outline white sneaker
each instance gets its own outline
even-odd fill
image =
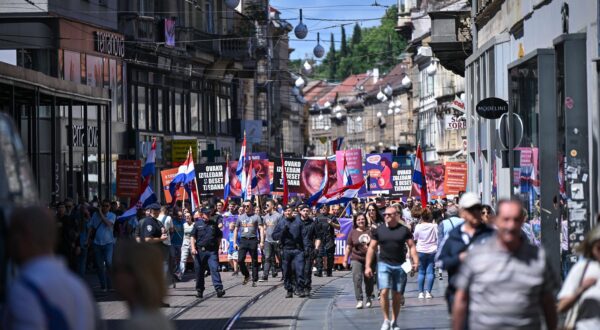
[[[388,320],[384,320],[384,321],[380,329],[381,330],[390,330],[392,325],[390,321]]]
[[[430,292],[426,292],[425,294],[425,298],[428,299],[432,299],[433,297]]]
[[[372,304],[371,300],[372,299],[368,298],[365,305],[366,308],[371,308]]]
[[[363,307],[363,301],[358,301],[356,307],[356,309],[362,309]]]
[[[420,292],[418,295],[418,299],[424,299],[425,297],[423,292]]]

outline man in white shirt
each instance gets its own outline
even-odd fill
[[[37,206],[26,208],[15,209],[11,218],[8,238],[11,249],[11,257],[19,267],[19,275],[9,286],[6,309],[6,318],[0,325],[9,329],[96,329],[98,325],[98,315],[89,290],[79,277],[69,271],[63,261],[53,255],[54,246],[56,242],[56,225],[51,214],[46,209]]]

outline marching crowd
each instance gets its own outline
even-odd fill
[[[600,228],[593,229],[580,249],[582,259],[571,270],[563,269],[559,272],[565,275],[562,287],[540,244],[539,231],[528,219],[526,211],[519,200],[501,200],[495,209],[482,203],[474,193],[464,193],[461,197],[433,201],[424,206],[417,200],[394,201],[380,196],[369,201],[355,199],[350,204],[314,207],[294,198],[285,206],[276,198],[260,202],[243,201],[240,206],[233,201],[205,201],[193,213],[188,203],[167,207],[153,202],[132,218],[119,218],[126,207],[109,200],[75,203],[68,199],[55,206],[55,219],[48,218],[46,209],[35,209],[36,218],[28,221],[12,221],[15,237],[27,237],[32,243],[29,247],[15,241],[15,260],[22,265],[29,263],[21,275],[26,277],[27,269],[54,269],[55,274],[67,276],[74,289],[81,284],[51,259],[52,249],[64,258],[69,269],[85,278],[88,272],[95,271],[99,281],[98,291],[116,290],[128,303],[132,312],[131,326],[170,328],[158,309],[169,305],[163,302],[167,286],[182,280],[191,263],[194,269],[197,297],[203,297],[206,276],[210,276],[218,298],[226,295],[219,273],[228,267],[235,275],[241,274],[241,284],[255,286],[258,282],[276,278],[281,270],[286,298],[311,296],[312,276],[333,276],[336,231],[340,229],[339,217],[352,217],[353,227],[347,237],[342,268],[351,269],[357,309],[370,308],[377,296],[384,316],[381,329],[396,329],[408,276],[417,273],[418,299],[431,299],[434,281],[443,279],[442,270],[447,272],[447,287],[445,297],[454,329],[510,329],[557,328],[559,313],[567,313],[565,324],[578,329],[600,329],[600,287],[595,283],[600,276]],[[37,319],[23,314],[23,300],[9,298],[7,324],[48,320],[44,309],[63,305],[42,302]],[[62,320],[75,328],[93,328],[98,314],[90,303],[88,324],[61,306]],[[40,287],[45,288],[48,282],[33,275],[10,293],[34,292],[28,297],[40,301]],[[219,250],[227,251],[227,264],[219,264]],[[26,218],[31,211],[14,213],[13,217]],[[54,222],[57,227],[56,236],[47,232]],[[85,301],[85,294],[80,292],[74,295]],[[36,230],[46,230],[45,239]],[[224,221],[235,214],[235,221]],[[229,236],[223,237],[224,225]],[[68,290],[57,295],[67,296]],[[261,265],[258,257],[262,253]]]

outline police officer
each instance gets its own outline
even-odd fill
[[[219,271],[218,252],[223,234],[214,220],[209,217],[212,211],[210,208],[201,208],[201,220],[195,222],[192,231],[190,241],[191,249],[195,259],[196,277],[196,289],[198,298],[202,298],[204,290],[204,274],[207,267],[209,267],[213,285],[218,297],[222,297],[225,293],[222,283]]]
[[[318,250],[321,244],[321,240],[317,232],[316,221],[309,217],[310,207],[305,204],[298,206],[299,212],[299,216],[303,224],[302,233],[304,243],[304,288],[306,296],[310,296],[312,281],[312,266],[314,261],[315,251]]]
[[[162,222],[158,218],[160,214],[161,205],[157,203],[152,203],[146,209],[150,211],[150,215],[142,220],[138,230],[136,238],[138,242],[143,242],[157,245],[163,253],[163,267],[167,281],[169,278],[169,274],[170,274],[168,261],[169,251],[168,247],[162,243],[169,238]],[[161,307],[169,307],[169,304],[163,302]]]
[[[250,281],[250,275],[245,262],[246,254],[250,252],[252,263],[252,286],[255,287],[258,280],[258,254],[259,236],[260,238],[260,245],[261,251],[264,247],[264,241],[265,235],[262,217],[254,213],[254,208],[249,201],[244,201],[243,206],[246,213],[239,216],[236,222],[234,233],[234,246],[238,251],[238,264],[244,277],[242,284],[245,285]],[[238,235],[241,231],[241,238],[238,242]],[[257,234],[260,230],[260,236]]]
[[[294,290],[297,296],[301,297],[305,297],[304,284],[305,280],[304,273],[305,262],[304,261],[304,246],[309,244],[305,239],[302,231],[304,224],[300,218],[293,216],[293,208],[288,205],[284,210],[284,217],[279,220],[272,234],[272,238],[279,241],[282,253],[282,267],[284,283],[284,287],[286,290],[286,298],[292,298]],[[292,271],[292,267],[295,272],[295,277]]]
[[[334,264],[335,244],[335,230],[340,229],[340,225],[337,219],[329,213],[329,208],[327,205],[323,205],[320,210],[320,214],[317,218],[317,230],[323,244],[319,250],[318,248],[318,255],[316,259],[316,264],[317,270],[314,275],[319,277],[323,277],[324,259],[325,256],[327,262],[326,271],[327,276],[331,278]]]

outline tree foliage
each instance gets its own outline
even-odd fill
[[[382,18],[379,26],[367,28],[361,28],[357,23],[354,27],[350,45],[346,45],[347,50],[343,52],[345,41],[345,32],[342,27],[342,42],[340,51],[336,53],[332,41],[330,49],[325,60],[315,67],[313,78],[335,80],[341,81],[352,74],[363,73],[374,68],[379,68],[380,72],[385,73],[390,71],[393,67],[399,63],[399,56],[405,48],[407,42],[399,36],[395,29],[397,22],[397,6],[390,6]]]
[[[349,55],[349,52],[347,42],[345,29],[343,25],[341,27],[341,40],[340,53],[340,57],[345,57]]]

